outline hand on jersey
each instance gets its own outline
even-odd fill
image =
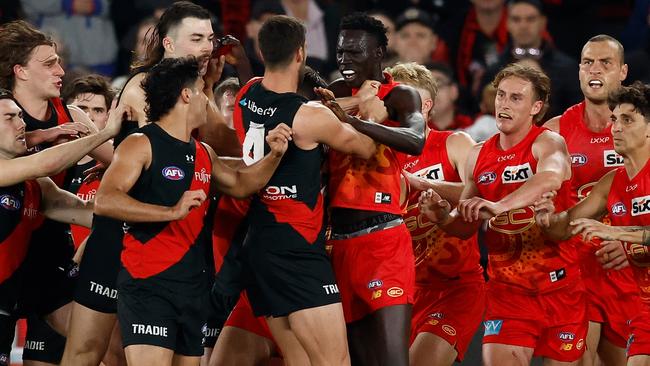
[[[416,175],[405,170],[401,170],[408,183],[411,188],[418,191],[425,191],[430,188],[431,188],[431,184],[424,178]]]
[[[109,112],[109,116],[106,125],[104,129],[108,132],[110,136],[116,136],[119,132],[121,128],[123,121],[130,120],[134,120],[135,112],[133,108],[125,104],[121,104],[118,106],[114,105],[117,104],[114,102]]]
[[[465,222],[473,222],[479,220],[486,220],[496,216],[505,211],[498,202],[494,202],[478,197],[472,197],[472,198],[459,201],[458,207],[458,211]]]
[[[437,224],[446,221],[448,218],[451,210],[451,206],[448,201],[444,200],[432,189],[427,189],[420,194],[418,204],[421,213],[423,213],[428,219]]]
[[[345,112],[337,102],[333,100],[323,100],[323,104],[329,108],[336,116],[340,121],[344,122],[348,122],[349,115]]]
[[[68,122],[48,129],[35,131],[34,133],[39,134],[39,139],[43,142],[50,142],[56,145],[87,136],[92,133],[92,130],[84,124],[79,122]]]
[[[355,95],[355,96],[359,98],[361,102],[364,102],[371,99],[377,95],[379,91],[381,84],[379,81],[373,80],[366,80],[359,89]]]
[[[629,264],[624,248],[621,242],[616,240],[606,240],[601,243],[601,248],[594,253],[598,258],[599,262],[602,264],[604,269],[614,269],[619,270],[628,266]]]
[[[282,157],[286,151],[288,147],[288,143],[292,140],[292,131],[287,124],[281,123],[268,133],[266,137],[266,141],[269,146],[271,150],[271,154],[276,157]]]
[[[570,222],[570,226],[572,227],[572,235],[582,234],[584,242],[588,242],[595,238],[599,238],[603,240],[618,240],[617,234],[622,231],[622,230],[614,226],[606,225],[599,221],[585,218],[577,219]]]
[[[549,228],[551,224],[552,217],[555,212],[555,208],[553,200],[558,194],[554,191],[544,193],[539,200],[534,202],[535,218],[537,225],[543,228]]]
[[[381,123],[388,118],[388,113],[383,101],[376,96],[372,96],[359,104],[359,111],[358,113],[361,119],[377,123]]]
[[[193,208],[198,207],[205,201],[207,196],[204,191],[199,189],[197,190],[185,191],[176,205],[171,208],[172,216],[172,220],[181,220],[185,218]]]
[[[87,169],[82,173],[84,177],[83,182],[84,183],[88,183],[92,182],[96,180],[101,180],[101,179],[107,168],[106,167],[103,163],[99,162],[96,165],[88,169]]]

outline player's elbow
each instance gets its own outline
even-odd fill
[[[100,190],[95,197],[93,208],[93,212],[97,215],[104,216],[109,216],[112,211],[111,203],[114,201],[110,196],[110,194],[105,193]]]

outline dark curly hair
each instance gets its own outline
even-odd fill
[[[376,38],[378,45],[385,50],[387,46],[388,42],[386,34],[387,30],[382,22],[370,16],[366,13],[360,12],[355,12],[343,18],[340,25],[340,30],[362,30],[372,35]]]
[[[72,103],[77,96],[88,93],[89,94],[101,95],[104,99],[107,110],[110,109],[112,101],[115,96],[115,92],[112,88],[107,78],[98,74],[90,74],[78,77],[65,86],[61,94],[63,100],[68,104]]]
[[[630,86],[624,86],[618,89],[609,95],[608,100],[609,109],[613,111],[617,105],[625,104],[629,104],[633,105],[635,111],[643,115],[646,122],[650,122],[650,85],[645,84],[640,81],[636,81]]]
[[[162,60],[151,69],[141,83],[141,86],[145,94],[145,100],[147,105],[144,110],[148,121],[153,122],[158,121],[172,110],[177,102],[181,92],[185,88],[193,88],[196,81],[199,76],[199,64],[195,57],[186,57],[184,58],[167,58]]]
[[[164,11],[154,28],[147,35],[145,56],[143,60],[135,62],[131,67],[132,74],[147,70],[152,67],[162,59],[165,51],[162,42],[172,29],[181,23],[185,18],[210,19],[210,13],[204,8],[198,5],[188,1],[179,1],[174,3]]]

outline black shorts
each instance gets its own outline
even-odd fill
[[[214,285],[207,298],[207,321],[202,330],[203,334],[203,347],[208,348],[213,348],[224,325],[230,313],[234,307],[238,299],[239,295],[234,296],[222,293],[215,287]]]
[[[105,217],[95,216],[92,230],[89,236],[79,270],[79,274],[74,294],[74,301],[90,309],[104,313],[116,313],[117,307],[117,275],[121,266],[120,258],[124,233],[121,222]]]
[[[0,366],[9,366],[9,360],[13,342],[15,334],[16,322],[17,319],[13,316],[9,315],[4,312],[0,312]]]
[[[77,273],[72,261],[74,250],[69,233],[61,224],[46,220],[40,228],[33,232],[27,255],[23,264],[24,272],[18,303],[18,314],[21,318],[30,315],[46,315],[66,304],[71,302],[74,289],[74,281]]]
[[[296,311],[336,303],[341,301],[338,291],[332,291],[336,282],[331,263],[325,251],[324,244],[324,231],[313,244],[308,244],[298,232],[281,226],[273,228],[267,228],[263,230],[249,231],[249,235],[244,244],[244,260],[247,266],[247,272],[252,276],[246,282],[246,288],[255,316],[265,316],[282,317]],[[279,240],[283,243],[275,245]]]
[[[66,338],[57,332],[40,316],[31,316],[27,318],[27,332],[25,340],[25,345],[23,349],[23,360],[27,360],[38,361],[55,364],[59,364],[62,358],[65,346]]]
[[[119,295],[117,303],[117,313],[123,340],[123,346],[136,345],[151,345],[172,349],[175,353],[187,356],[203,356],[202,340],[203,336],[202,330],[207,318],[205,310],[207,291],[190,294],[175,291],[172,286],[166,286],[149,279],[132,279],[126,270],[121,270],[118,276],[118,287]]]

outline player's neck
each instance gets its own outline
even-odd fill
[[[634,178],[645,166],[650,158],[650,146],[644,146],[644,147],[637,149],[624,156],[624,164],[627,174],[630,179]]]
[[[26,114],[40,121],[46,121],[50,116],[49,104],[47,99],[44,99],[36,95],[22,85],[16,85],[13,91],[14,98],[16,99]]]
[[[515,131],[513,131],[507,134],[503,132],[500,132],[499,141],[500,148],[505,151],[510,149],[525,139],[529,132],[532,127],[532,123],[529,125],[523,126]]]
[[[171,111],[160,119],[157,123],[167,133],[171,136],[179,140],[186,142],[190,141],[192,131],[194,128],[187,120],[187,112],[176,105]]]
[[[274,71],[266,70],[263,77],[262,84],[266,89],[272,91],[276,93],[285,93],[290,92],[294,93],[297,91],[298,81],[298,73],[291,70]]]
[[[583,119],[585,125],[590,131],[598,133],[603,131],[611,126],[611,112],[607,103],[596,104],[585,98],[585,109]]]
[[[453,125],[454,119],[455,114],[453,109],[449,109],[448,111],[436,111],[436,112],[432,120],[432,124],[439,130],[442,131],[446,130]]]

